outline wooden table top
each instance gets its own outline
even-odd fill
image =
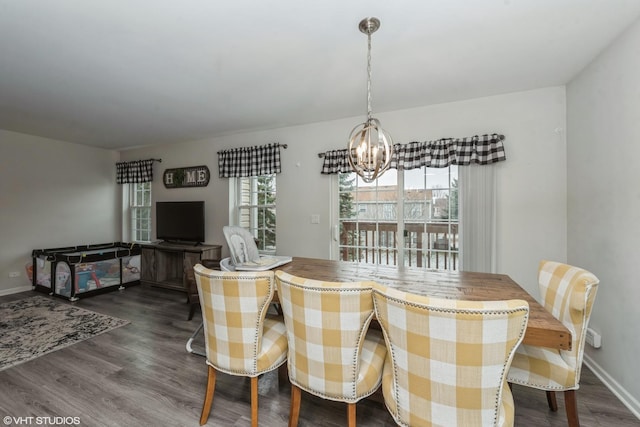
[[[521,299],[528,302],[530,310],[527,328],[523,342],[527,344],[567,350],[571,349],[571,333],[563,324],[548,312],[528,293],[507,275],[473,272],[448,272],[409,268],[398,269],[394,266],[378,266],[369,264],[307,258],[294,257],[291,263],[275,268],[296,276],[325,281],[353,281],[370,280],[408,292],[433,297],[478,301]]]

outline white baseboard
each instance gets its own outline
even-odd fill
[[[30,285],[26,285],[26,286],[17,287],[8,289],[0,290],[0,296],[8,295],[21,292],[29,291],[33,289],[34,288]]]
[[[591,370],[616,397],[640,420],[640,402],[632,396],[599,365],[591,358],[586,354],[584,354],[584,362]]]

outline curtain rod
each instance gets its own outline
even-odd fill
[[[135,160],[131,161],[126,161],[116,162],[116,164],[123,164],[138,161],[143,161],[141,160]],[[160,163],[162,162],[162,159],[158,159],[152,158],[151,159],[147,159],[147,160],[156,161]]]
[[[236,148],[232,148],[218,151],[217,154],[219,154],[233,150],[243,148],[254,148],[252,147],[238,147]],[[279,147],[286,149],[288,148],[288,145],[286,144],[274,143]],[[254,147],[258,147],[260,146],[256,146]]]

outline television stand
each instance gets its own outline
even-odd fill
[[[196,246],[201,246],[204,244],[201,242],[194,242],[167,240],[163,240],[156,243],[159,245],[168,246],[166,245],[181,247],[188,246],[192,247],[193,246],[198,247]]]
[[[209,260],[220,261],[221,257],[221,245],[212,245],[201,243],[182,243],[162,241],[164,242],[144,244],[141,245],[141,274],[140,281],[155,286],[182,291],[186,291],[183,265],[186,258],[190,259],[192,265],[199,263],[204,259]]]

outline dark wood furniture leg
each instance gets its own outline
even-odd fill
[[[554,391],[546,391],[546,394],[548,405],[551,410],[551,411],[556,412],[558,408],[557,409],[557,404],[556,395]]]
[[[564,392],[564,396],[566,412],[569,427],[579,427],[580,423],[579,422],[577,404],[576,390],[568,390]]]

